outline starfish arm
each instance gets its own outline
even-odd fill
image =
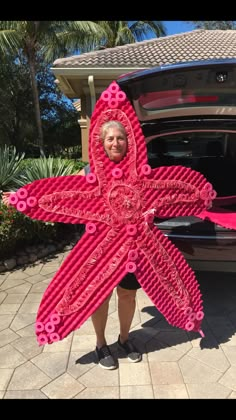
[[[164,316],[171,325],[187,330],[200,331],[201,319],[203,318],[202,301],[198,283],[194,273],[185,260],[183,256],[179,251],[162,232],[153,227],[151,228],[145,224],[142,235],[137,241],[139,256],[137,274],[137,279],[144,290],[157,308]]]
[[[74,330],[80,327],[93,312],[99,307],[112,291],[125,274],[125,263],[130,245],[128,241],[121,246],[119,245],[124,232],[117,232],[101,225],[98,229],[100,233],[95,240],[94,236],[85,233],[63,264],[52,280],[44,294],[38,312],[36,322],[36,333],[40,344],[42,336],[47,343],[53,342],[53,337],[47,329],[49,324],[49,330],[54,317],[59,320],[53,331],[59,341],[61,340]]]
[[[10,204],[14,206],[19,211],[34,219],[53,222],[72,223],[84,223],[86,219],[89,220],[106,221],[106,217],[102,211],[102,198],[99,192],[98,187],[86,182],[86,177],[75,175],[70,175],[37,180],[21,188],[15,193],[10,195]],[[90,209],[88,205],[88,198],[89,199]],[[98,211],[91,210],[96,208]]]
[[[211,185],[202,174],[189,168],[181,166],[172,166],[168,167],[162,167],[152,170],[152,179],[141,180],[142,185],[145,190],[144,194],[144,198],[146,202],[146,207],[154,209],[155,215],[160,218],[183,216],[191,216],[200,213],[203,209],[208,208],[212,205],[212,200],[216,197],[216,193]]]
[[[213,206],[211,209],[207,210],[205,209],[198,214],[196,216],[203,220],[207,220],[229,229],[236,229],[236,213],[221,207],[217,207]]]

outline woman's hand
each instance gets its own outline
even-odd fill
[[[12,192],[3,192],[1,199],[3,203],[7,206],[11,205],[10,204],[9,199]]]

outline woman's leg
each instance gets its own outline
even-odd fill
[[[97,341],[96,344],[98,348],[99,349],[106,345],[105,332],[106,325],[108,317],[109,302],[112,295],[111,293],[109,296],[103,303],[93,314],[91,317],[95,332]]]
[[[135,311],[136,303],[136,294],[137,290],[131,290],[125,289],[119,286],[117,286],[118,304],[118,314],[120,325],[120,339],[121,343],[123,343],[128,340],[129,332],[132,322]]]
[[[118,313],[120,324],[120,334],[118,338],[118,346],[123,350],[130,361],[135,363],[142,360],[142,355],[129,338],[129,333],[135,311],[136,303],[136,295],[137,289],[126,289],[119,286],[117,287],[118,301]]]

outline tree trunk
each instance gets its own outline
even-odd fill
[[[36,123],[38,134],[38,143],[40,151],[40,156],[44,157],[45,156],[44,149],[44,142],[42,126],[40,109],[39,100],[38,88],[37,85],[35,73],[35,61],[33,56],[32,55],[28,55],[29,64],[30,70],[31,82],[33,97],[34,107],[35,113]]]

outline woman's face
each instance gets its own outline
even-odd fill
[[[105,151],[107,154],[110,160],[117,162],[120,162],[126,154],[127,150],[127,139],[123,132],[118,128],[116,127],[110,127],[107,131],[103,143]]]

